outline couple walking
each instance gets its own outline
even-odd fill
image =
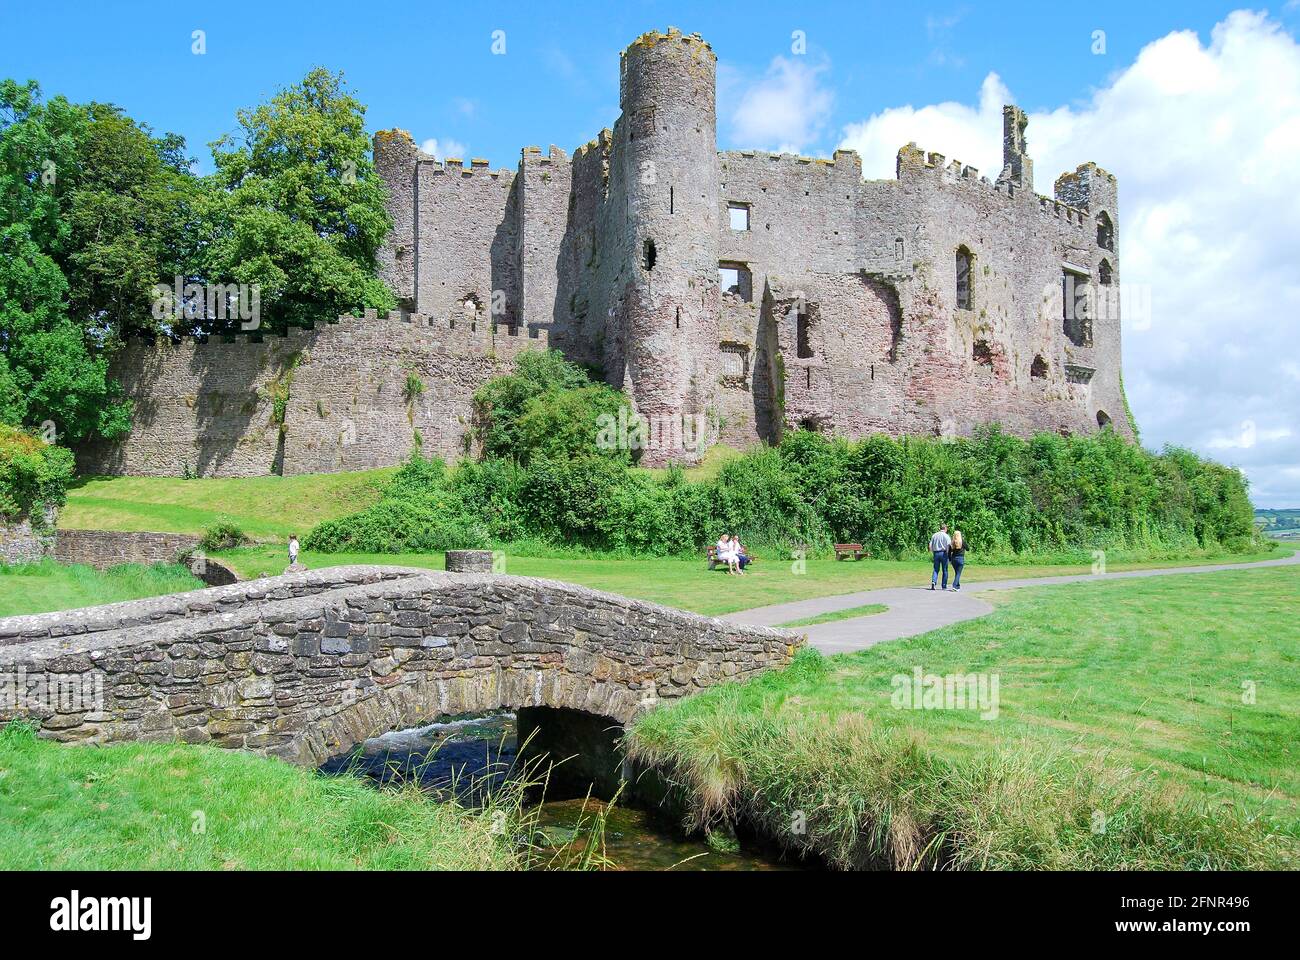
[[[931,538],[929,547],[933,557],[933,572],[930,590],[935,590],[942,570],[942,589],[947,591],[950,563],[954,571],[954,590],[961,590],[960,583],[965,559],[964,555],[966,547],[962,532],[958,529],[949,537],[947,524],[942,524],[939,530]]]

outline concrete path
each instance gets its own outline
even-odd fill
[[[861,650],[881,642],[922,634],[953,623],[973,619],[991,612],[993,607],[977,595],[982,592],[1089,581],[1094,582],[1159,576],[1182,575],[1299,564],[1299,551],[1288,557],[1249,563],[1149,569],[1104,574],[1015,579],[982,582],[964,575],[962,591],[930,591],[927,585],[880,589],[772,605],[725,615],[722,619],[742,624],[772,626],[870,604],[883,604],[889,608],[884,613],[798,628],[814,647],[827,654]],[[978,576],[978,567],[967,571]]]

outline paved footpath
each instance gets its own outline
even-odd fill
[[[992,613],[992,606],[977,595],[982,592],[1088,581],[1092,582],[1160,576],[1195,574],[1287,565],[1300,563],[1300,551],[1288,557],[1250,563],[1148,569],[1097,575],[1081,575],[974,582],[964,576],[962,591],[929,591],[928,585],[880,589],[767,606],[725,615],[722,619],[743,624],[771,626],[870,604],[882,604],[889,608],[880,614],[797,628],[808,636],[810,645],[828,654],[864,649],[882,642],[921,634],[952,624]]]

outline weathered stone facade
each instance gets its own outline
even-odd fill
[[[427,449],[451,456],[461,453],[472,390],[522,346],[549,345],[604,372],[668,440],[642,452],[643,464],[696,460],[713,437],[741,446],[801,427],[857,437],[872,433],[961,435],[994,420],[1015,432],[1092,432],[1107,424],[1131,435],[1121,387],[1116,178],[1090,163],[1058,179],[1051,199],[1035,193],[1023,112],[1010,105],[1004,113],[1004,168],[993,182],[971,167],[907,144],[898,154],[896,179],[863,181],[860,158],[848,150],[826,159],[716,149],[715,56],[704,40],[672,31],[642,35],[621,57],[621,118],[571,157],[558,148],[524,147],[517,170],[490,170],[485,160],[432,159],[399,130],[375,137],[375,166],[387,184],[394,229],[380,257],[381,272],[413,320],[350,321],[275,343],[132,347],[116,367],[137,406],[137,422],[127,442],[85,455],[85,468],[114,472],[239,474],[353,469],[397,462],[419,430]],[[413,412],[401,393],[408,367],[418,370],[428,389]],[[283,430],[271,414],[296,357]],[[1066,315],[1081,291],[1081,315]]]
[[[222,564],[202,555],[199,537],[176,533],[63,528],[57,531],[53,553],[55,560],[65,564],[85,564],[102,570],[121,564],[183,563],[201,580],[210,586],[219,586],[236,582],[238,578],[234,571]]]
[[[427,723],[441,716],[534,706],[576,710],[624,723],[655,703],[788,663],[803,640],[787,631],[741,626],[555,581],[486,574],[453,574],[401,568],[343,567],[82,610],[0,620],[0,722],[20,717],[38,720],[42,735],[66,742],[179,741],[255,750],[313,766],[380,732]]]
[[[462,455],[476,388],[504,371],[522,349],[547,347],[546,331],[491,325],[485,316],[434,319],[421,314],[395,312],[384,317],[370,311],[361,317],[342,317],[337,322],[255,342],[243,337],[129,343],[112,364],[134,406],[131,433],[121,442],[95,444],[78,451],[78,470],[90,474],[235,476],[284,475],[366,469],[400,463],[419,442],[425,451],[453,459]]]
[[[122,564],[174,563],[198,549],[200,538],[194,535],[148,532],[132,532],[65,528],[57,531],[54,555],[57,561],[67,564],[84,564],[100,569]]]
[[[27,516],[11,521],[0,520],[0,562],[7,564],[37,563],[51,555],[55,548],[55,529],[56,511],[50,510],[44,515],[44,521],[33,524],[31,516]]]

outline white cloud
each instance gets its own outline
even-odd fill
[[[468,146],[458,141],[448,138],[429,138],[422,142],[420,148],[423,152],[432,156],[441,161],[450,158],[468,160]]]
[[[817,141],[824,130],[831,111],[833,94],[820,85],[819,77],[829,68],[826,61],[812,63],[804,56],[776,56],[772,61],[763,77],[748,85],[740,95],[739,103],[731,119],[731,138],[734,143],[745,147],[799,153]],[[720,80],[729,85],[736,82],[733,77],[723,76]]]
[[[1295,186],[1295,157],[1300,154],[1300,44],[1267,14],[1237,11],[1215,27],[1206,45],[1192,32],[1174,32],[1149,44],[1086,103],[1031,114],[1028,137],[1038,192],[1050,194],[1055,176],[1091,159],[1119,176],[1121,280],[1125,286],[1148,285],[1151,301],[1149,323],[1125,318],[1124,377],[1145,444],[1175,443],[1208,453],[1231,450],[1231,461],[1247,470],[1258,505],[1300,505],[1300,436],[1288,427],[1300,421],[1296,358],[1300,326],[1300,195]],[[860,151],[867,177],[892,177],[897,148],[910,141],[976,166],[993,178],[1001,168],[1001,103],[1012,101],[1000,79],[992,73],[984,80],[976,106],[955,103],[889,109],[845,128],[842,146]],[[1250,444],[1241,439],[1245,421],[1254,425]]]

